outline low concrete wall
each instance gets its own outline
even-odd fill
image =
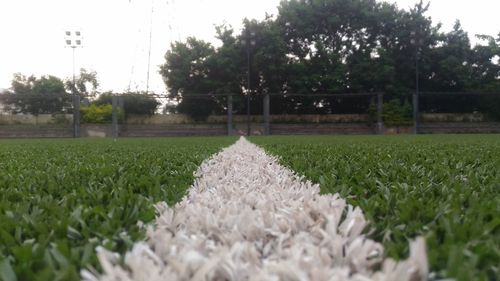
[[[377,130],[366,122],[368,115],[275,115],[271,117],[270,131],[272,135],[337,134],[375,134]],[[224,116],[212,116],[210,120],[215,123],[175,123],[179,122],[188,122],[187,116],[175,115],[156,115],[149,118],[142,118],[141,124],[120,124],[119,137],[156,137],[179,136],[204,136],[227,135],[227,125]],[[469,133],[500,133],[500,122],[473,122],[471,121],[485,118],[476,114],[467,115],[447,114],[424,114],[421,118],[425,121],[420,124],[419,132],[424,134]],[[42,115],[34,120],[34,116],[24,115],[19,115],[14,118],[10,115],[4,115],[0,115],[0,120],[10,120],[16,125],[0,123],[0,138],[68,138],[73,137],[73,129],[71,123],[67,125],[39,124],[52,119]],[[112,137],[113,133],[111,124],[81,124],[81,137]],[[247,135],[246,115],[234,116],[233,135]],[[261,116],[251,116],[251,135],[264,135],[264,126]],[[414,129],[410,126],[405,127],[384,127],[384,134],[412,134]],[[65,115],[61,118],[71,119],[72,115]],[[439,122],[439,120],[450,120],[454,122]],[[463,122],[457,122],[457,120],[468,120]],[[138,122],[139,119],[130,119]],[[163,122],[174,122],[174,124],[166,123]],[[26,122],[20,124],[16,122]]]
[[[426,134],[461,134],[488,133],[500,133],[500,122],[484,122],[478,123],[464,122],[459,123],[422,123],[419,127],[419,133]]]
[[[138,124],[151,125],[174,124],[190,124],[195,122],[188,116],[183,114],[172,114],[168,115],[156,115],[150,116],[136,115],[132,115],[128,116],[125,122],[127,124],[140,125]]]
[[[367,123],[369,120],[369,114],[330,114],[328,115],[270,115],[270,123]]]
[[[8,126],[0,125],[0,138],[69,138],[73,137],[73,127],[49,126],[42,126],[22,125]]]
[[[270,123],[359,123],[368,122],[369,116],[366,114],[332,114],[328,115],[270,115]],[[139,125],[137,124],[154,125],[181,124],[227,124],[227,115],[213,115],[208,117],[206,121],[202,122],[195,122],[193,119],[186,115],[180,114],[173,114],[171,115],[136,116],[133,115],[128,117],[125,123],[129,125]],[[246,123],[247,119],[247,115],[233,115],[233,123]],[[251,115],[250,118],[253,123],[263,122],[263,115]]]
[[[467,114],[461,113],[425,113],[421,115],[421,121],[427,123],[459,123],[470,122],[474,123],[487,121],[484,115],[480,113],[471,113]]]
[[[399,126],[395,127],[384,127],[384,134],[387,135],[407,134],[412,134],[413,132],[413,126]]]
[[[85,125],[81,125],[80,130],[81,137],[98,137],[96,138],[112,137],[113,135],[112,125],[110,124],[83,124]]]
[[[316,114],[294,115],[285,115],[270,115],[270,122],[273,123],[365,123],[369,122],[369,114],[334,114],[324,115]],[[440,123],[449,122],[454,123],[473,122],[473,123],[486,121],[485,115],[478,113],[469,113],[465,114],[459,113],[422,113],[420,121],[428,123]],[[174,114],[170,115],[136,116],[129,116],[125,124],[149,124],[153,125],[168,124],[190,124],[197,123],[188,116],[183,114]],[[213,115],[208,117],[206,121],[198,123],[220,124],[227,123],[227,116],[223,115]],[[233,115],[233,123],[246,123],[247,119],[247,115]],[[263,115],[251,115],[250,118],[253,123],[263,122]]]
[[[226,125],[176,124],[178,125],[121,125],[119,137],[160,137],[183,136],[220,136],[227,135],[227,129]],[[365,124],[355,123],[348,124],[342,123],[336,124],[332,123],[330,124],[271,124],[270,129],[272,135],[314,135],[329,134],[333,135],[338,134],[376,134],[375,128]],[[73,127],[37,126],[17,125],[19,126],[0,126],[0,138],[69,138],[73,137]],[[500,133],[500,123],[425,123],[420,125],[419,132],[423,134],[474,133]],[[109,125],[81,125],[81,137],[112,137],[112,127]],[[412,127],[390,127],[384,129],[384,134],[410,134],[413,132]],[[264,128],[261,123],[251,123],[251,135],[264,135]],[[247,129],[246,124],[235,124],[233,131],[233,135],[246,135]]]
[[[369,116],[366,114],[337,114],[321,115],[317,114],[295,115],[288,115],[271,115],[270,118],[271,123],[364,123],[369,121]],[[213,115],[208,117],[206,121],[202,122],[196,122],[188,116],[183,114],[171,114],[169,115],[155,115],[151,116],[135,115],[129,116],[125,123],[130,124],[162,125],[165,124],[192,124],[196,123],[205,124],[223,124],[227,123],[227,115]],[[18,114],[14,115],[8,114],[0,114],[0,125],[35,125],[58,124],[71,124],[73,120],[73,115],[69,114],[58,114],[54,115],[48,114],[41,114],[37,116],[26,114]],[[468,122],[483,122],[487,120],[484,115],[480,113],[461,114],[449,113],[425,113],[421,115],[421,121],[427,123],[434,123],[455,122],[459,123]],[[234,115],[232,120],[236,123],[245,123],[247,119],[247,115]],[[262,115],[251,115],[251,121],[256,123],[264,121]]]
[[[60,124],[65,125],[63,124],[70,125],[73,121],[73,115],[69,114],[58,114],[54,115],[48,114],[41,114],[37,116],[32,115],[28,114],[17,114],[13,115],[9,114],[0,114],[0,125],[56,125]]]
[[[36,126],[32,125],[7,125],[9,126],[2,125],[0,128],[0,138],[73,138],[73,126],[62,126],[40,125]],[[111,125],[81,125],[80,129],[81,137],[112,137],[112,129]]]
[[[310,135],[333,134],[375,134],[375,129],[367,124],[357,123],[340,123],[336,124],[333,123],[329,124],[270,124],[270,133],[273,135],[305,135],[312,134]]]
[[[227,135],[227,126],[225,125],[209,124],[211,125],[195,124],[182,124],[160,125],[132,125],[128,124],[120,126],[120,137],[159,137],[182,136],[220,136]]]

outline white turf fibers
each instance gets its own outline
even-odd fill
[[[424,238],[418,238],[410,244],[410,258],[399,262],[384,258],[382,245],[364,236],[367,223],[361,209],[349,205],[337,195],[319,195],[319,186],[301,178],[288,169],[278,164],[276,158],[268,155],[260,148],[241,137],[237,142],[204,162],[196,173],[197,179],[184,199],[171,208],[164,203],[156,204],[158,216],[152,225],[147,226],[146,240],[135,244],[132,250],[122,260],[118,255],[99,248],[98,257],[104,273],[82,271],[82,278],[86,281],[207,280],[277,280],[297,281],[308,280],[321,281],[334,280],[338,281],[349,280],[412,281],[427,280],[428,266]]]

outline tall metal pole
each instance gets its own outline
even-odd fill
[[[416,86],[415,88],[415,92],[413,96],[413,110],[414,130],[413,128],[414,134],[418,134],[418,125],[419,127],[418,121],[419,101],[419,48],[417,43],[417,48],[415,58],[415,66],[416,70],[415,79]]]
[[[247,136],[251,136],[251,130],[250,105],[252,91],[251,86],[252,86],[251,79],[251,52],[250,48],[255,45],[255,39],[254,41],[255,33],[250,31],[248,26],[247,25],[244,34],[244,40],[240,41],[246,46],[247,58],[247,94],[247,98],[246,96],[247,104]]]
[[[118,136],[118,118],[117,114],[118,108],[118,97],[115,95],[113,95],[112,98],[112,130],[113,138],[115,138],[115,140]]]
[[[79,97],[76,90],[76,85],[75,64],[75,52],[76,46],[72,47],[73,70],[73,90],[72,88],[73,94],[73,117],[74,133],[74,137],[76,138],[80,137],[80,102]]]
[[[377,132],[378,134],[382,134],[384,133],[383,116],[383,95],[382,93],[378,93],[377,96]]]
[[[72,71],[73,87],[73,93],[75,93],[76,87],[75,64],[75,51],[76,47],[72,47]]]
[[[270,135],[270,97],[269,93],[266,93],[264,97],[263,103],[264,123],[264,134],[266,135]]]
[[[76,87],[75,62],[75,49],[78,47],[82,47],[82,38],[80,30],[65,30],[65,39],[66,47],[72,47],[72,75],[73,83],[71,92],[73,107],[73,137],[80,137],[80,97],[77,92]]]
[[[250,47],[249,42],[250,38],[247,38],[247,44],[246,48],[247,52],[247,72],[248,70],[247,77],[247,136],[251,136],[250,111],[250,105],[251,85],[251,72],[250,53]]]
[[[154,6],[154,0],[152,0],[151,3],[152,7],[151,8],[150,30],[149,37],[149,41],[148,60],[147,78],[146,81],[146,94],[148,94],[149,90],[150,72],[151,53],[152,39],[153,22]]]
[[[233,111],[233,107],[232,94],[229,94],[227,98],[227,133],[230,137],[233,133],[233,117],[232,115]]]
[[[419,124],[418,120],[419,102],[419,57],[420,47],[423,43],[423,40],[421,39],[419,30],[417,31],[412,31],[411,34],[412,38],[411,43],[415,45],[415,92],[412,99],[413,109],[413,122],[414,120],[413,133],[418,135],[418,128]]]

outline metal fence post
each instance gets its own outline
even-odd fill
[[[73,134],[74,138],[76,138],[80,137],[80,99],[79,95],[75,94],[73,97]]]
[[[418,119],[419,113],[419,90],[420,92],[419,85],[419,48],[417,45],[417,48],[415,56],[415,70],[416,68],[415,79],[416,84],[415,87],[415,92],[413,95],[413,109],[414,129],[414,134],[418,134],[418,129],[419,123]]]
[[[413,113],[414,129],[413,127],[414,134],[418,134],[418,125],[419,127],[418,120],[418,113],[419,109],[418,98],[418,92],[414,93],[413,94],[413,101],[412,99],[413,107]]]
[[[122,96],[118,96],[118,106],[123,112],[124,110],[124,104],[125,106],[124,97]]]
[[[265,135],[269,135],[270,133],[270,96],[267,92],[264,96],[263,106],[264,120],[264,133]]]
[[[233,98],[232,94],[229,94],[227,97],[227,135],[229,136],[233,135]]]
[[[377,96],[377,133],[380,134],[384,134],[383,114],[383,93],[378,93]]]
[[[113,138],[117,138],[118,136],[118,118],[117,114],[118,108],[118,97],[113,95],[112,98],[112,130]]]

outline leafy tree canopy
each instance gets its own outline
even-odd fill
[[[399,9],[396,5],[374,0],[290,0],[281,2],[276,17],[269,16],[261,21],[244,19],[244,29],[239,34],[227,26],[216,27],[216,36],[222,43],[216,48],[206,42],[193,38],[172,44],[165,56],[165,64],[161,66],[160,71],[171,96],[179,99],[179,111],[201,117],[223,110],[224,99],[210,95],[216,93],[243,94],[249,92],[247,77],[251,78],[251,91],[253,95],[268,93],[280,95],[280,102],[271,104],[272,112],[286,111],[291,108],[318,109],[318,105],[331,111],[332,104],[327,100],[316,98],[292,98],[287,94],[376,92],[381,90],[397,98],[407,97],[415,88],[415,60],[419,61],[419,73],[421,89],[425,91],[462,91],[477,90],[500,91],[500,73],[498,59],[500,55],[500,37],[481,36],[488,44],[471,47],[468,35],[457,21],[453,30],[447,33],[440,32],[440,24],[434,25],[426,13],[430,5],[421,1],[409,10]],[[235,102],[235,111],[240,112],[244,109],[243,102]],[[250,40],[254,41],[255,45],[245,44]],[[247,54],[250,59],[248,66]]]
[[[9,93],[2,95],[2,103],[6,106],[6,110],[14,114],[19,113],[38,115],[41,114],[52,114],[64,112],[70,104],[70,96],[66,93],[63,81],[57,77],[49,75],[38,78],[34,76],[27,76],[19,74],[15,74],[11,84],[11,90]]]
[[[88,71],[81,67],[79,75],[75,77],[75,84],[72,78],[65,81],[65,85],[68,92],[77,94],[81,96],[91,97],[95,97],[98,93],[99,82],[97,78],[97,71]]]
[[[127,92],[119,95],[123,100],[123,106],[125,117],[132,115],[153,115],[157,109],[160,104],[154,96],[149,95],[144,92]],[[110,92],[100,94],[100,96],[92,103],[98,106],[104,105],[108,105],[112,104],[112,98],[114,94]]]

